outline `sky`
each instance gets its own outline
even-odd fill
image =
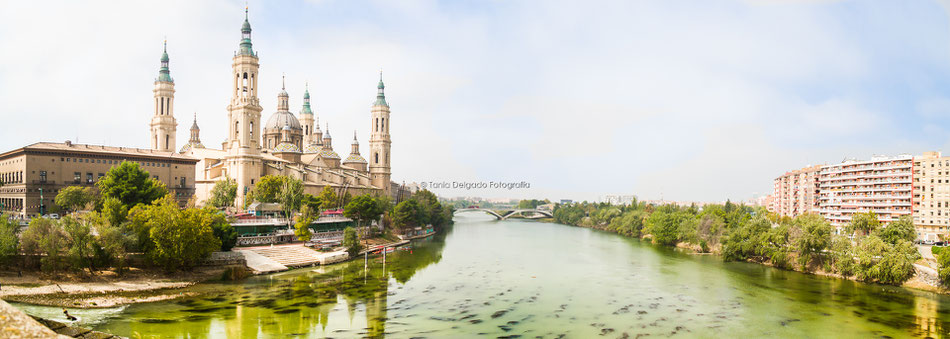
[[[606,194],[633,194],[643,199],[694,201],[742,200],[771,192],[773,179],[789,170],[851,158],[950,150],[950,4],[932,0],[882,1],[796,1],[792,0],[700,1],[387,1],[323,0],[315,1],[249,1],[254,49],[260,56],[262,121],[275,111],[283,73],[294,113],[300,110],[305,82],[322,129],[328,122],[337,153],[347,153],[354,130],[366,156],[371,110],[381,69],[391,110],[393,180],[398,182],[451,183],[526,182],[521,188],[432,189],[441,196],[594,200]],[[244,1],[166,1],[159,2],[65,1],[2,1],[0,9],[0,150],[5,151],[46,140],[148,148],[153,82],[157,76],[163,41],[167,38],[171,72],[176,84],[175,107],[179,148],[188,139],[191,122],[196,114],[204,145],[219,148],[225,137],[231,59],[239,44]]]

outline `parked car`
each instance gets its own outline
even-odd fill
[[[942,241],[937,241],[932,244],[935,246],[942,246],[940,247],[946,246],[944,242]]]

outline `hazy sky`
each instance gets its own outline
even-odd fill
[[[393,177],[395,181],[526,181],[532,189],[434,190],[441,195],[594,199],[606,193],[634,194],[646,199],[706,200],[743,199],[771,191],[772,180],[785,171],[811,164],[832,163],[853,157],[950,149],[950,27],[945,6],[931,0],[879,1],[331,1],[250,1],[254,49],[260,54],[263,121],[275,111],[282,72],[286,74],[293,112],[299,111],[305,81],[309,81],[313,104],[322,125],[329,121],[337,153],[346,154],[355,129],[365,156],[378,71],[383,68],[392,115]],[[167,37],[176,94],[179,148],[188,138],[193,113],[197,113],[203,144],[218,147],[225,137],[231,58],[238,46],[244,13],[243,1],[70,2],[4,1],[0,8],[0,151],[40,141],[76,140],[85,143],[148,147],[153,81],[157,77],[163,37]]]

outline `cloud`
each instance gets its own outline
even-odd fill
[[[532,182],[532,190],[443,192],[439,194],[590,199],[608,193],[633,193],[645,198],[704,200],[738,199],[766,191],[777,174],[812,163],[834,162],[846,156],[931,150],[950,142],[942,131],[950,106],[942,94],[950,91],[946,16],[932,16],[935,3],[905,5],[874,2],[725,1],[684,4],[672,1],[544,1],[467,3],[427,1],[372,2],[323,0],[251,4],[254,49],[260,53],[263,120],[274,111],[282,73],[286,73],[292,108],[299,111],[304,82],[308,82],[319,120],[330,124],[339,152],[346,152],[350,134],[356,129],[364,155],[368,151],[369,107],[375,96],[379,68],[383,68],[392,115],[394,178],[398,181],[455,180],[507,180]],[[80,142],[147,147],[153,85],[163,38],[168,36],[172,75],[175,79],[179,142],[187,140],[191,114],[196,111],[204,145],[217,145],[224,139],[230,61],[239,39],[243,2],[221,1],[167,1],[155,4],[98,2],[10,3],[0,15],[0,45],[5,46],[0,66],[0,111],[4,120],[0,145],[5,150],[42,140],[59,141],[78,137]]]

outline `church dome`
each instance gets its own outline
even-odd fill
[[[300,153],[300,149],[295,144],[286,142],[282,142],[275,147],[273,151],[275,153],[289,152]]]
[[[302,126],[298,120],[293,113],[284,111],[286,112],[277,112],[273,113],[264,126],[265,129],[272,129],[281,130],[286,125],[290,127],[294,130],[302,130]]]
[[[340,159],[340,156],[335,152],[331,149],[328,149],[328,148],[321,151],[320,154],[321,157],[327,159]]]
[[[348,156],[349,157],[342,162],[344,163],[367,163],[367,162],[363,157],[358,154],[352,154]]]
[[[322,150],[321,146],[314,143],[311,143],[305,147],[304,153],[318,153]]]

